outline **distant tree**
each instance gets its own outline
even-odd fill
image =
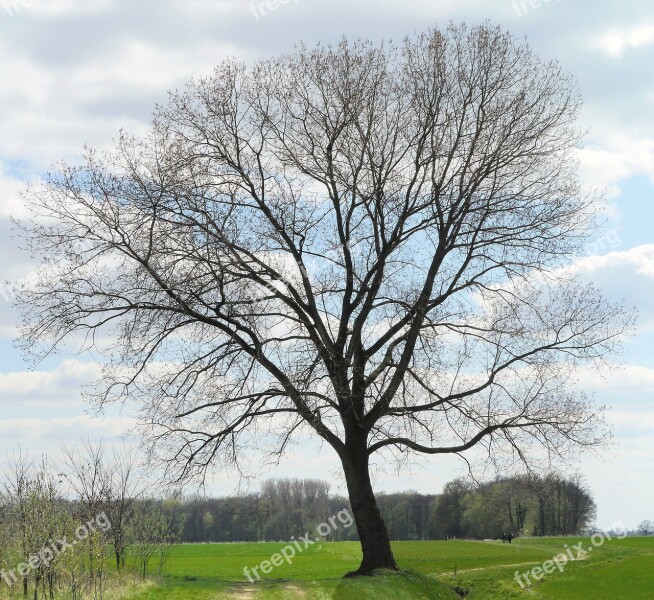
[[[392,540],[412,540],[431,539],[434,534],[431,527],[431,520],[437,497],[430,495],[424,495],[411,491],[401,493],[379,495],[378,500],[381,512]]]
[[[155,555],[157,559],[157,571],[160,576],[164,574],[167,567],[168,561],[176,546],[181,540],[181,533],[183,526],[178,509],[179,505],[177,501],[173,499],[167,499],[162,502],[160,509],[165,524],[165,528],[159,536],[158,543]]]
[[[138,462],[138,454],[130,451],[124,446],[113,446],[105,467],[106,471],[104,475],[106,483],[103,488],[105,512],[111,524],[110,535],[113,547],[117,570],[124,570],[127,545],[125,528],[133,507],[134,502],[145,492],[145,479]]]
[[[140,574],[143,579],[147,578],[153,558],[157,560],[157,570],[160,575],[164,572],[168,558],[178,540],[178,535],[176,526],[170,515],[166,514],[155,502],[149,500],[138,504],[133,513],[127,528],[128,534],[139,569]]]
[[[497,539],[504,533],[516,533],[512,528],[506,498],[508,485],[506,481],[500,481],[478,486],[467,494],[463,503],[464,509],[463,519],[465,532],[468,537]]]
[[[472,488],[471,483],[464,479],[460,478],[446,484],[442,494],[439,498],[435,514],[437,531],[440,537],[460,537],[464,536],[466,532],[464,522],[465,505],[464,504],[465,498]]]
[[[508,516],[509,526],[508,530],[517,534],[523,534],[526,527],[527,516],[529,512],[530,503],[530,492],[528,482],[524,477],[508,478],[503,487],[505,505]]]
[[[71,447],[62,444],[63,460],[61,476],[66,480],[76,498],[77,517],[80,522],[85,523],[91,521],[106,510],[110,484],[106,458],[107,448],[100,442],[87,441],[80,446]],[[105,572],[105,550],[107,540],[101,535],[89,535],[83,542],[87,550],[87,560],[86,565],[92,584],[94,593],[101,594],[103,586],[103,576]]]
[[[654,523],[650,520],[644,520],[638,525],[637,530],[640,535],[648,536],[649,535],[654,535]]]
[[[140,141],[121,134],[116,152],[103,156],[90,151],[82,167],[63,167],[26,196],[36,218],[22,227],[31,250],[44,258],[36,286],[24,289],[18,300],[27,320],[25,348],[53,347],[76,333],[107,356],[98,402],[139,402],[144,434],[174,479],[205,475],[207,468],[238,463],[253,447],[281,454],[297,434],[311,433],[332,448],[340,459],[364,556],[358,574],[397,567],[370,478],[370,460],[405,459],[411,455],[461,454],[480,444],[491,459],[510,453],[528,461],[541,446],[553,457],[605,440],[594,406],[572,386],[578,365],[603,365],[631,321],[621,308],[608,305],[594,287],[582,284],[566,269],[589,235],[594,204],[580,189],[574,152],[581,138],[574,124],[582,103],[572,80],[556,63],[543,63],[523,44],[494,27],[434,29],[396,45],[343,41],[336,47],[305,49],[249,67],[226,60],[211,77],[193,82],[156,113],[151,132]],[[281,531],[288,535],[292,515],[282,514]]]
[[[51,470],[45,457],[38,463],[23,454],[11,458],[9,471],[4,482],[8,505],[0,516],[0,563],[11,558],[13,565],[8,569],[13,575],[4,574],[2,586],[5,582],[12,588],[11,597],[15,597],[14,587],[20,587],[24,598],[54,598],[65,574],[70,578],[84,573],[84,568],[71,571],[66,567],[70,564],[63,555],[57,555],[49,549],[52,543],[65,537],[71,539],[77,526],[73,521],[61,494],[60,483]],[[17,573],[16,564],[30,564],[29,572]],[[102,592],[102,581],[97,581],[97,590]],[[36,556],[47,559],[33,562]],[[90,577],[83,582],[89,583]]]
[[[10,549],[12,545],[12,531],[9,501],[5,497],[2,491],[0,491],[0,571],[6,571],[10,568],[9,564],[11,559],[10,553]]]
[[[202,520],[202,528],[205,536],[210,536],[214,525],[214,518],[211,512],[208,511],[204,513]]]
[[[567,480],[557,475],[550,474],[542,478],[534,477],[530,478],[530,487],[537,500],[537,516],[534,526],[534,532],[539,536],[552,535],[565,535],[577,533],[588,526],[594,519],[596,515],[596,505],[591,493],[583,484],[581,479],[577,477],[572,480]]]

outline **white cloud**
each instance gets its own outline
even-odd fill
[[[86,439],[102,439],[107,440],[116,439],[126,435],[135,424],[135,420],[125,417],[116,417],[96,418],[84,415],[65,418],[36,418],[6,419],[0,420],[0,436],[4,442],[13,444],[26,441],[78,441]]]
[[[646,173],[654,182],[654,139],[644,138],[634,134],[601,132],[600,136],[595,136],[593,143],[578,151],[581,179],[588,187],[607,191],[609,197],[615,198],[621,194],[619,183],[637,174]]]
[[[641,365],[627,364],[612,372],[604,379],[598,378],[596,370],[583,369],[579,371],[579,380],[584,389],[599,390],[603,390],[610,393],[620,390],[637,390],[642,392],[646,396],[649,394],[654,394],[654,369]]]
[[[598,287],[600,291],[610,299],[617,301],[623,299],[627,306],[635,306],[639,312],[638,333],[645,333],[654,326],[654,305],[652,301],[654,294],[654,244],[647,244],[623,251],[611,252],[603,255],[589,256],[581,259],[576,263],[575,268]]]
[[[592,45],[612,57],[617,58],[621,57],[626,50],[636,48],[654,43],[654,24],[646,23],[628,28],[618,29],[614,28],[607,31],[593,40]]]
[[[612,410],[607,414],[608,420],[616,426],[623,430],[627,429],[634,432],[648,432],[654,436],[654,412],[645,412]],[[652,455],[654,458],[654,449],[649,449],[653,452]]]
[[[64,360],[56,369],[49,371],[18,371],[6,373],[0,373],[0,408],[5,412],[19,401],[23,407],[26,402],[54,408],[54,405],[81,406],[80,395],[82,387],[95,381],[100,375],[100,366],[94,363],[83,362],[76,360]]]
[[[3,120],[12,126],[5,127],[0,142],[0,157],[24,160],[27,156],[34,166],[44,171],[60,159],[76,160],[85,144],[98,148],[109,148],[121,128],[138,136],[145,132],[156,103],[166,103],[167,90],[182,86],[189,77],[207,75],[225,57],[238,54],[231,44],[214,39],[198,39],[191,46],[169,47],[149,41],[126,37],[116,42],[109,61],[106,55],[91,55],[80,64],[53,65],[35,60],[17,51],[8,40],[0,40],[0,81],[12,82],[0,88],[0,103],[3,113]]]
[[[90,2],[81,3],[76,0],[49,0],[45,2],[41,0],[22,0],[22,3],[26,5],[26,9],[39,15],[50,16],[56,16],[68,13],[100,14],[108,10],[111,6],[111,0],[94,0]]]
[[[595,273],[600,273],[605,270],[625,269],[638,277],[654,278],[654,244],[646,244],[623,251],[618,251],[607,254],[590,256],[581,259],[577,264],[578,268],[586,272]]]
[[[621,440],[613,453],[607,453],[600,459],[590,457],[582,461],[582,471],[596,500],[598,507],[597,524],[603,527],[621,520],[628,528],[635,528],[639,522],[646,518],[651,518],[651,499],[654,494],[654,481],[651,476],[651,466],[654,460],[654,453],[650,437],[637,440]]]
[[[0,219],[6,219],[10,217],[21,218],[27,217],[29,213],[20,195],[25,189],[27,185],[25,181],[14,176],[7,172],[7,168],[0,160]]]

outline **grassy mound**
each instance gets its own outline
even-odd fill
[[[389,573],[379,572],[373,577],[361,577],[342,581],[334,591],[333,600],[376,600],[380,599],[399,600],[455,600],[461,597],[452,591],[452,589],[443,583],[415,572],[401,573]]]

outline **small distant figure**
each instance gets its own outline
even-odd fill
[[[514,538],[514,535],[511,533],[507,535],[506,539],[507,539],[509,543],[512,543],[512,539]]]
[[[503,532],[502,537],[503,544],[507,542],[506,541],[507,537],[505,533],[504,534]]]

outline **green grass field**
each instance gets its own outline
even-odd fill
[[[453,589],[467,592],[467,598],[488,600],[514,598],[552,600],[591,598],[595,600],[654,599],[654,538],[629,538],[604,542],[578,560],[571,561],[537,581],[530,577],[533,586],[521,588],[514,573],[525,573],[569,549],[576,558],[579,542],[584,550],[592,546],[590,539],[556,538],[524,538],[504,545],[500,542],[439,541],[431,542],[397,542],[393,544],[396,559],[407,574],[343,580],[341,575],[359,566],[360,552],[358,543],[329,543],[315,544],[296,556],[290,565],[285,562],[253,584],[243,574],[244,567],[252,568],[281,550],[286,544],[222,544],[177,546],[170,559],[167,576],[160,582],[134,593],[129,600],[152,600],[163,598],[174,600],[227,600],[241,598],[245,600],[326,599],[346,600],[391,599],[455,600],[460,597]]]

